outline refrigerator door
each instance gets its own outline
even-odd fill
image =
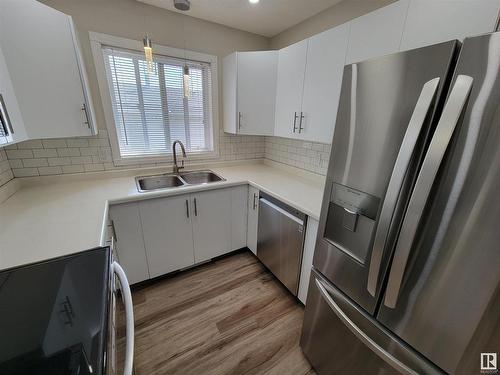
[[[480,353],[497,353],[500,349],[500,198],[500,33],[465,39],[457,66],[448,100],[425,158],[403,222],[388,280],[387,289],[377,319],[388,328],[446,372],[456,374],[469,374],[480,373],[481,367],[488,364]],[[444,131],[456,125],[452,137]]]
[[[301,341],[301,346],[306,356],[319,375],[344,374],[384,374],[389,375],[404,374],[408,375],[425,374],[441,374],[441,371],[407,346],[380,325],[376,320],[350,301],[343,293],[333,286],[314,269],[311,274],[310,287],[305,312],[305,317]]]
[[[391,255],[389,251],[405,206],[436,115],[440,113],[444,99],[442,93],[451,77],[450,67],[454,62],[457,42],[453,41],[437,45],[397,54],[346,66],[344,72],[340,102],[325,189],[313,265],[337,287],[370,313],[374,313],[384,274]]]

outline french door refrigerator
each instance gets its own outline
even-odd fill
[[[476,374],[494,369],[493,354],[500,352],[500,32],[464,40],[463,46],[453,41],[346,66],[322,207],[301,340],[301,348],[319,374]]]

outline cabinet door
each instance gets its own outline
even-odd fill
[[[231,189],[218,189],[196,193],[191,196],[193,219],[193,230],[195,263],[199,263],[224,254],[230,251],[231,239]]]
[[[317,220],[309,217],[307,222],[306,233],[304,244],[304,248],[301,269],[300,279],[299,283],[298,298],[302,303],[306,304],[310,276],[317,234],[319,224]]]
[[[401,50],[407,50],[454,39],[458,39],[463,40],[464,37],[471,36],[494,31],[499,14],[500,6],[500,0],[411,0],[401,46]]]
[[[190,266],[194,264],[193,241],[190,206],[190,197],[187,195],[180,196],[148,200],[139,203],[140,213],[142,221],[144,240],[149,267],[151,277],[155,277]]]
[[[388,54],[394,53],[399,51],[400,44],[409,3],[409,0],[399,0],[392,4],[384,7],[351,21],[351,26],[346,63],[349,64],[372,58],[379,57]]]
[[[248,190],[248,207],[247,242],[247,246],[256,256],[257,250],[258,219],[259,201],[259,190],[251,185]]]
[[[109,213],[115,232],[115,247],[118,257],[119,262],[125,270],[130,285],[150,278],[143,238],[142,226],[139,211],[139,207],[137,202],[129,203],[110,206]]]
[[[302,100],[308,40],[304,40],[300,42],[279,50],[278,58],[277,89],[275,117],[275,135],[283,137],[294,138],[299,138],[298,129]],[[294,118],[297,114],[297,119]],[[295,123],[295,131],[294,128],[294,121]]]
[[[302,106],[303,117],[300,123],[299,132],[301,139],[326,143],[331,143],[336,118],[346,54],[349,29],[349,25],[345,24],[312,37],[309,39]]]
[[[258,135],[273,135],[274,131],[275,113],[276,89],[278,55],[278,51],[259,51],[255,52],[237,52],[237,124],[239,133],[243,134]]]
[[[223,127],[225,132],[233,134],[237,134],[238,130],[237,121],[238,121],[237,116],[237,51],[223,58],[222,92],[223,104]]]
[[[1,47],[0,50],[0,94],[3,100],[3,106],[4,116],[7,118],[3,121],[9,121],[9,124],[4,124],[8,133],[0,137],[0,145],[23,141],[27,139],[24,124],[17,100],[15,95],[14,90],[7,68],[4,56]],[[1,131],[0,134],[4,134]]]
[[[80,70],[79,51],[75,47],[76,38],[70,17],[35,0],[1,0],[0,5],[0,44],[23,118],[28,137],[32,139],[91,135],[91,103],[87,103],[82,83],[83,77]],[[85,104],[87,111],[87,116],[82,108]]]
[[[232,188],[231,189],[231,244],[230,251],[240,249],[246,247],[247,241],[247,207],[248,185],[244,185]]]

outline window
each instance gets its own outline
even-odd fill
[[[154,71],[149,73],[143,52],[101,45],[113,116],[120,160],[170,155],[173,141],[180,139],[190,154],[214,152],[214,145],[212,102],[212,74],[211,63],[155,54]],[[191,94],[188,98],[184,97],[183,78],[183,68],[186,64],[189,68]]]

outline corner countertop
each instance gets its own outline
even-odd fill
[[[165,169],[161,170],[128,172],[128,175],[102,174],[90,178],[58,176],[57,178],[32,178],[23,183],[18,191],[0,205],[0,269],[4,269],[73,253],[104,245],[106,240],[104,237],[109,205],[127,202],[189,193],[204,190],[247,184],[252,185],[317,220],[319,219],[325,179],[320,176],[295,171],[275,165],[255,162],[255,163],[230,166],[208,167],[227,181],[201,185],[196,185],[139,194],[135,184],[135,176],[164,173]]]

